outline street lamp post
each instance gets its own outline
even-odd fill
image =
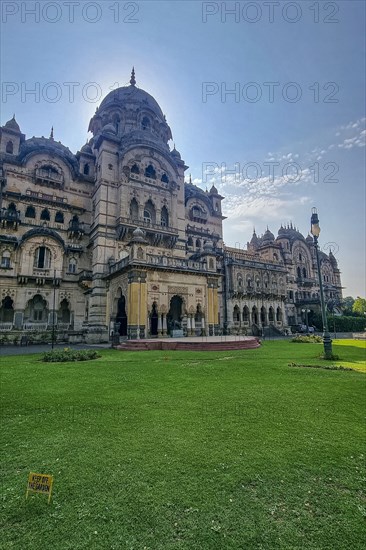
[[[141,294],[140,296],[141,290],[141,277],[139,276],[137,280],[138,280],[138,312],[137,318],[138,322],[137,333],[137,338],[139,341],[140,337],[140,310]]]
[[[322,316],[323,328],[323,335],[324,355],[326,359],[332,359],[332,341],[329,332],[325,305],[322,279],[320,262],[318,244],[318,240],[320,232],[319,220],[316,207],[312,209],[311,224],[311,233],[314,239],[314,243],[316,254],[317,263],[320,294]]]
[[[53,281],[53,303],[52,322],[52,326],[51,343],[51,347],[52,351],[54,349],[55,339],[55,318],[56,290],[56,270],[54,270]]]
[[[302,313],[305,313],[306,332],[308,335],[309,331],[308,316],[308,312],[309,314],[311,310],[306,308],[307,309],[302,309]]]

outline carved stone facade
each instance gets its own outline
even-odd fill
[[[147,93],[137,87],[133,72],[129,86],[112,91],[103,101],[90,122],[89,129],[94,137],[75,155],[52,136],[26,139],[14,117],[0,128],[0,221],[0,330],[62,329],[73,339],[94,342],[107,341],[113,333],[130,339],[170,335],[176,329],[187,335],[218,334],[223,331],[256,332],[263,326],[272,325],[280,330],[299,321],[303,304],[316,308],[319,301],[313,242],[291,227],[281,228],[276,239],[268,230],[261,239],[254,235],[246,251],[225,247],[222,238],[222,197],[214,186],[207,192],[184,180],[187,167],[175,147],[170,150],[171,131],[157,102]],[[327,295],[331,298],[341,298],[340,274],[334,256],[322,254],[322,266]]]

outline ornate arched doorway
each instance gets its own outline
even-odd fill
[[[256,307],[254,306],[253,305],[252,312],[252,324],[258,325],[258,311]]]
[[[157,305],[155,301],[152,306],[152,310],[150,316],[150,336],[154,336],[158,335],[158,314]]]
[[[126,302],[125,298],[122,294],[121,297],[118,299],[117,306],[116,324],[119,325],[118,331],[121,337],[122,336],[127,336],[127,321],[126,306]]]
[[[174,295],[170,301],[170,308],[167,317],[167,324],[168,334],[170,334],[172,330],[178,329],[182,329],[182,312],[183,300],[179,295]]]

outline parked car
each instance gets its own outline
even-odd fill
[[[297,326],[297,332],[303,333],[307,334],[306,333],[312,334],[315,332],[315,328],[312,326],[308,326],[308,328],[306,324],[301,324]]]

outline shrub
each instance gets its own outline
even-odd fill
[[[330,370],[332,370],[353,371],[353,369],[352,368],[334,365],[309,365],[303,364],[291,363],[287,366],[291,367],[310,368],[314,368]]]
[[[350,316],[332,316],[328,315],[327,317],[329,330],[333,332],[334,330],[337,332],[360,332],[364,331],[365,327],[366,320],[362,317]],[[312,320],[313,324],[320,330],[323,330],[322,319],[321,314],[315,314]]]
[[[321,336],[317,335],[300,335],[293,338],[292,338],[291,342],[298,343],[320,343],[323,341]]]
[[[86,350],[73,350],[69,348],[65,348],[62,350],[55,350],[44,353],[42,357],[42,362],[62,362],[85,361],[95,359],[102,356],[95,350],[88,349]]]

